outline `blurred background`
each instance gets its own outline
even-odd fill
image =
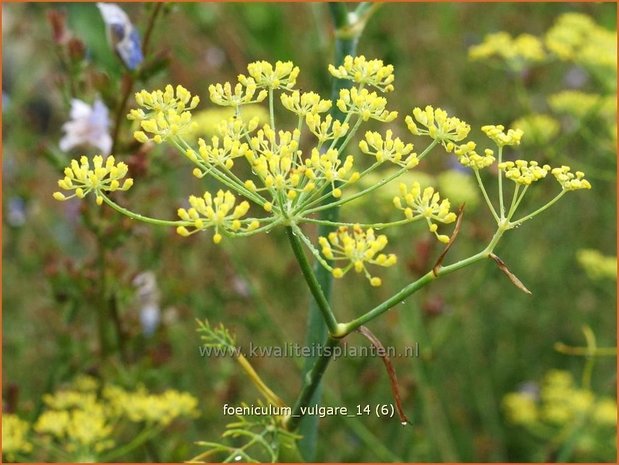
[[[292,60],[302,69],[297,87],[329,97],[330,77],[326,69],[334,54],[333,31],[326,4],[190,3],[165,5],[153,25],[143,72],[132,81],[107,40],[104,22],[95,4],[4,4],[2,8],[3,226],[3,410],[34,424],[45,406],[41,396],[61,388],[82,373],[131,389],[141,383],[154,393],[173,388],[196,396],[200,417],[175,421],[153,447],[134,448],[123,461],[186,461],[201,451],[194,441],[217,439],[229,420],[220,409],[224,403],[252,402],[259,396],[232,360],[200,358],[195,318],[225,323],[241,346],[303,343],[309,294],[282,231],[214,246],[204,234],[183,238],[170,229],[132,223],[89,201],[60,203],[51,199],[63,167],[73,156],[100,152],[89,146],[62,152],[59,146],[73,97],[91,103],[99,97],[114,122],[125,89],[152,89],[179,83],[203,98],[199,110],[214,108],[208,99],[208,85],[234,79],[254,60]],[[547,373],[565,369],[579,387],[587,360],[555,351],[555,343],[584,347],[583,326],[589,326],[600,348],[616,346],[616,104],[585,116],[551,111],[547,97],[568,89],[616,99],[616,63],[601,70],[573,61],[552,60],[509,67],[502,59],[472,60],[467,51],[491,33],[531,34],[542,38],[564,13],[585,14],[601,28],[616,32],[616,5],[609,3],[402,4],[384,4],[371,18],[359,44],[359,53],[395,65],[396,91],[389,95],[389,108],[401,113],[393,131],[405,138],[404,118],[415,106],[436,105],[472,124],[475,139],[484,123],[509,126],[525,115],[550,113],[556,124],[509,155],[584,170],[594,188],[572,194],[535,220],[506,235],[496,252],[534,294],[520,293],[492,263],[481,263],[436,282],[369,326],[385,345],[401,348],[419,343],[420,357],[394,359],[406,411],[414,425],[403,428],[396,419],[328,417],[320,421],[318,461],[553,461],[570,437],[569,461],[615,461],[615,427],[559,423],[540,433],[515,420],[505,396],[518,391],[537,402]],[[136,183],[120,202],[145,215],[172,219],[188,195],[205,189],[178,154],[165,145],[147,150],[132,140],[129,122],[123,118],[114,155],[128,163]],[[344,321],[376,305],[431,268],[441,248],[423,226],[389,232],[391,250],[399,255],[399,265],[382,273],[384,285],[377,289],[360,284],[358,275],[336,282],[333,306]],[[469,173],[457,169],[450,156],[436,153],[415,170],[452,200],[452,204],[467,203],[461,234],[448,260],[463,258],[484,248],[493,232],[493,223]],[[380,359],[350,358],[335,361],[326,373],[325,404],[352,408],[393,402],[388,379]],[[251,362],[274,391],[291,404],[300,386],[300,360],[255,358]],[[394,218],[389,185],[367,204],[357,203],[342,210],[342,218],[363,222]],[[589,390],[597,398],[616,397],[615,357],[596,357]],[[143,40],[155,6],[151,4],[122,5]],[[545,182],[528,195],[529,209],[556,195],[556,182]],[[107,353],[102,354],[98,322],[103,308],[110,319]],[[57,460],[53,453],[37,447],[30,460]],[[358,335],[350,335],[349,344],[366,344]],[[205,115],[203,133],[212,130]]]

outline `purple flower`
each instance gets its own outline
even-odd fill
[[[73,99],[71,103],[70,120],[61,127],[65,133],[64,137],[59,141],[60,150],[67,151],[77,146],[88,145],[98,148],[102,155],[109,155],[112,147],[112,139],[109,133],[109,129],[110,123],[108,115],[108,110],[104,103],[98,99],[94,102],[92,106],[79,99]]]

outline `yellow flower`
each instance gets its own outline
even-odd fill
[[[222,106],[238,107],[242,105],[246,105],[263,101],[268,95],[268,91],[262,90],[256,95],[256,92],[258,88],[256,82],[251,78],[243,79],[243,83],[237,83],[233,89],[229,82],[222,84],[217,83],[209,86],[209,93],[211,101],[216,104]]]
[[[22,453],[27,453],[32,451],[32,445],[28,440],[29,425],[26,421],[22,420],[15,414],[3,413],[2,416],[2,453],[7,460],[12,461],[16,460],[16,455]]]
[[[327,111],[331,108],[332,104],[331,100],[321,99],[319,95],[313,92],[308,92],[300,93],[299,91],[295,91],[291,94],[282,94],[280,98],[283,106],[290,111],[296,114],[300,117],[305,117],[310,114],[323,113]]]
[[[393,254],[388,255],[380,253],[389,242],[385,234],[376,236],[373,229],[364,230],[358,225],[354,225],[350,234],[348,227],[341,227],[335,232],[329,233],[328,238],[319,236],[319,243],[322,248],[322,253],[328,260],[351,262],[346,266],[333,268],[332,273],[334,277],[340,278],[352,268],[358,273],[363,272],[373,286],[380,286],[381,282],[380,278],[371,276],[366,268],[365,263],[388,267],[394,265],[397,261],[397,257]]]
[[[500,147],[508,145],[509,146],[516,146],[520,144],[524,132],[520,129],[509,129],[505,134],[503,125],[486,125],[481,128],[486,135]]]
[[[400,196],[393,197],[393,202],[396,208],[403,211],[407,219],[413,220],[417,217],[426,219],[430,231],[435,234],[438,240],[445,243],[449,241],[449,237],[445,235],[439,235],[437,232],[438,226],[432,220],[446,224],[453,223],[456,219],[456,214],[450,211],[451,205],[448,199],[440,200],[440,194],[431,187],[427,187],[422,191],[420,184],[417,182],[413,182],[410,191],[404,183],[400,183]]]
[[[247,77],[239,74],[238,79],[240,83],[245,85],[253,80],[258,88],[291,90],[294,86],[300,70],[290,61],[287,62],[277,61],[274,68],[272,64],[265,61],[258,61],[247,65],[248,72],[251,77]]]
[[[320,144],[333,139],[337,139],[345,135],[349,129],[348,123],[343,123],[338,120],[333,120],[332,115],[327,115],[323,121],[320,114],[311,113],[306,116],[306,123],[310,131],[317,137]]]
[[[597,94],[593,94],[572,90],[565,90],[548,97],[548,102],[552,110],[559,113],[567,113],[575,116],[581,118],[588,116],[600,105],[602,97]]]
[[[560,166],[562,167],[552,169],[552,173],[560,184],[563,190],[568,191],[583,189],[591,189],[591,185],[588,180],[584,179],[585,174],[580,171],[573,173],[570,172],[571,168],[567,166]]]
[[[403,167],[412,168],[418,165],[419,161],[416,153],[411,153],[414,147],[412,143],[405,144],[398,138],[393,139],[393,131],[387,130],[384,138],[380,133],[369,131],[365,133],[364,140],[359,142],[359,148],[363,153],[374,156],[377,162],[381,163],[385,161],[389,161],[395,164]]]
[[[131,110],[127,119],[138,121],[142,130],[134,132],[134,137],[140,142],[144,143],[151,140],[156,143],[160,143],[169,138],[179,135],[183,135],[191,131],[193,124],[191,120],[191,111],[199,104],[199,96],[192,96],[188,90],[179,85],[174,89],[171,85],[167,85],[164,91],[158,90],[151,92],[143,90],[135,94],[136,102],[142,108]]]
[[[437,177],[438,188],[443,195],[458,205],[462,204],[466,204],[467,212],[476,207],[480,200],[480,191],[472,176],[457,169],[451,169],[440,173]]]
[[[312,175],[331,184],[333,188],[332,194],[336,197],[341,197],[341,190],[336,188],[334,184],[337,181],[345,181],[354,182],[359,178],[360,174],[353,170],[354,157],[349,154],[343,162],[338,156],[338,151],[335,149],[330,149],[321,154],[315,147],[311,152],[311,156],[305,160],[306,167],[312,168]]]
[[[605,278],[613,279],[617,280],[617,256],[605,256],[600,253],[600,251],[593,249],[582,249],[577,252],[577,259],[582,268],[586,271],[587,275],[593,280],[597,280]]]
[[[470,130],[470,126],[456,117],[449,117],[447,113],[439,107],[435,109],[430,106],[426,106],[424,110],[418,107],[413,109],[413,115],[414,119],[410,116],[405,117],[405,121],[410,132],[414,135],[426,135],[440,142],[444,145],[451,141],[455,142],[463,140],[468,134]],[[418,124],[425,128],[427,129],[420,128]]]
[[[397,111],[390,112],[385,109],[387,101],[384,97],[380,97],[374,92],[370,92],[366,89],[361,89],[354,88],[350,89],[341,89],[336,105],[343,113],[350,114],[358,114],[363,121],[367,121],[373,119],[384,122],[390,122],[397,118]]]
[[[165,427],[175,419],[184,416],[188,416],[192,417],[197,416],[197,408],[198,402],[196,398],[189,394],[173,390],[168,390],[161,394],[150,394],[143,389],[140,389],[135,392],[129,393],[123,406],[123,412],[132,422],[142,422],[159,424]]]
[[[524,141],[529,144],[541,146],[549,142],[558,135],[560,128],[559,122],[555,119],[547,115],[541,114],[532,114],[518,119],[511,124],[512,128],[521,130],[528,136]]]
[[[536,37],[529,34],[522,34],[513,39],[507,32],[499,32],[487,35],[482,43],[472,47],[469,50],[469,58],[473,60],[482,60],[497,57],[503,59],[512,67],[516,69],[520,68],[527,62],[539,62],[545,60],[545,53],[542,42]]]
[[[614,426],[617,424],[617,403],[615,399],[609,397],[598,400],[593,410],[593,421],[601,425]]]
[[[250,104],[243,107],[240,117],[235,115],[235,109],[231,107],[219,107],[211,108],[193,114],[192,120],[197,124],[184,136],[188,140],[195,140],[200,136],[206,136],[210,137],[214,135],[229,136],[234,139],[239,140],[255,130],[259,124],[263,124],[268,121],[268,111],[264,109],[261,105]]]
[[[207,145],[201,137],[198,141],[199,149],[197,154],[191,149],[187,150],[187,155],[191,160],[204,162],[208,171],[210,165],[220,166],[230,170],[234,164],[233,159],[246,156],[249,150],[248,143],[242,143],[227,136],[222,139],[214,135],[211,139],[211,145]],[[202,177],[204,173],[198,169],[196,173],[198,177]]]
[[[475,151],[476,147],[476,143],[472,141],[466,143],[458,146],[450,142],[446,145],[446,150],[455,154],[460,164],[471,168],[477,170],[483,169],[493,164],[495,160],[494,153],[491,149],[485,149],[484,155],[480,155]]]
[[[235,206],[236,200],[235,196],[229,191],[219,190],[214,197],[207,191],[202,197],[190,196],[189,201],[191,207],[187,210],[183,208],[178,208],[178,216],[184,221],[191,222],[195,230],[190,233],[184,225],[177,228],[177,232],[183,236],[187,236],[201,230],[211,227],[215,227],[215,233],[213,237],[213,242],[217,244],[221,241],[222,237],[219,231],[221,229],[235,232],[241,230],[243,224],[240,220],[248,211],[250,206],[248,202],[244,201]],[[246,226],[245,229],[250,229],[250,226]]]
[[[541,166],[535,161],[516,160],[515,162],[507,161],[509,162],[503,162],[498,165],[499,169],[504,171],[506,177],[518,184],[525,185],[529,185],[545,177],[550,170],[550,166],[547,165]]]
[[[538,411],[535,399],[527,393],[515,392],[504,396],[502,404],[505,411],[510,422],[517,424],[521,424],[525,425],[533,423],[538,419]]]
[[[362,85],[370,85],[384,92],[388,92],[393,90],[394,75],[393,73],[394,69],[392,65],[384,65],[383,61],[378,59],[368,60],[363,56],[359,56],[353,57],[349,55],[345,57],[343,65],[337,68],[333,65],[329,65],[328,70],[335,78],[350,80]]]
[[[88,157],[82,156],[79,162],[75,159],[71,161],[70,166],[64,169],[65,177],[58,181],[59,188],[70,191],[75,190],[73,195],[67,196],[60,192],[56,192],[52,195],[56,200],[63,201],[74,197],[83,198],[91,191],[95,192],[97,204],[100,205],[103,201],[101,194],[102,192],[127,191],[133,184],[133,178],[124,179],[122,184],[119,182],[125,177],[128,172],[128,168],[126,164],[122,162],[116,163],[115,158],[111,155],[104,160],[100,154],[93,158],[93,166],[91,169]]]

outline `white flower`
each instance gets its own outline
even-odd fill
[[[66,151],[78,146],[89,145],[99,149],[102,155],[109,155],[112,147],[112,139],[109,133],[110,122],[108,116],[108,110],[104,103],[98,99],[94,102],[92,106],[78,99],[73,99],[71,103],[70,120],[61,127],[65,133],[59,144],[61,150]]]

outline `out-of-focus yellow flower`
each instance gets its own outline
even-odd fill
[[[198,402],[196,398],[189,394],[173,390],[167,390],[160,394],[151,394],[142,388],[130,393],[126,393],[122,406],[123,415],[133,422],[143,422],[165,426],[172,422],[176,418],[183,416],[193,417],[197,416],[197,408]]]
[[[343,64],[337,68],[333,65],[329,65],[328,71],[336,78],[349,80],[362,85],[369,85],[374,87],[383,92],[388,92],[393,90],[394,75],[393,73],[394,69],[392,65],[384,65],[383,61],[378,59],[368,60],[363,56],[359,56],[353,57],[349,55],[345,57]]]
[[[455,169],[451,169],[440,173],[437,177],[438,187],[441,193],[457,205],[465,204],[467,212],[476,208],[480,200],[480,196],[478,186],[470,175]]]
[[[250,104],[243,106],[239,117],[235,117],[235,109],[230,107],[219,107],[211,108],[193,114],[193,120],[196,124],[192,128],[185,136],[187,140],[196,140],[199,136],[206,137],[212,137],[213,135],[228,136],[234,139],[240,139],[252,132],[260,125],[268,121],[268,111],[259,105]]]
[[[115,158],[111,155],[104,160],[100,154],[93,158],[93,167],[91,168],[88,158],[84,156],[81,157],[79,162],[74,159],[64,171],[65,177],[57,182],[62,189],[75,191],[73,195],[67,196],[60,192],[56,192],[52,195],[56,200],[63,201],[74,197],[83,198],[91,191],[95,192],[97,205],[101,205],[102,201],[101,192],[127,191],[133,184],[133,178],[124,179],[122,184],[119,182],[125,177],[128,172],[128,166],[123,162],[116,163]]]
[[[358,225],[353,225],[351,234],[348,227],[341,227],[335,232],[330,233],[327,237],[319,237],[319,243],[322,248],[322,253],[328,260],[350,262],[347,266],[333,268],[332,273],[335,278],[342,278],[352,267],[358,273],[364,273],[372,286],[380,286],[382,282],[380,278],[371,276],[366,267],[365,263],[388,267],[394,265],[397,261],[397,257],[393,254],[386,255],[380,252],[386,247],[388,240],[384,234],[376,236],[373,229],[364,230]]]
[[[610,426],[616,426],[617,422],[617,404],[615,399],[608,397],[603,397],[598,400],[593,410],[593,420],[597,423],[601,425]]]
[[[18,454],[27,453],[32,451],[32,444],[28,441],[29,425],[27,422],[21,419],[16,414],[3,413],[2,418],[2,453],[6,460],[15,461]]]
[[[412,143],[405,144],[399,137],[393,138],[393,131],[387,130],[384,137],[380,133],[371,131],[366,132],[363,140],[359,142],[359,148],[364,153],[375,157],[377,162],[381,163],[387,161],[403,167],[412,168],[418,165],[419,161],[416,153],[412,153],[414,147]]]
[[[415,135],[426,135],[440,142],[445,146],[450,142],[457,142],[463,140],[468,134],[471,128],[468,124],[456,117],[452,117],[448,116],[447,112],[439,108],[434,108],[430,106],[426,106],[424,110],[418,107],[413,109],[413,115],[414,119],[410,116],[405,117],[405,121],[410,132]],[[419,125],[425,128],[425,129],[420,128]]]
[[[542,114],[532,114],[527,116],[520,118],[515,121],[511,125],[513,129],[520,129],[527,136],[523,140],[525,145],[526,144],[541,146],[548,143],[557,136],[560,130],[560,125],[558,121],[550,116]]]
[[[560,167],[552,169],[552,173],[555,177],[563,189],[563,190],[570,191],[582,189],[591,189],[591,184],[584,178],[585,174],[580,171],[571,174],[571,168],[565,165]]]
[[[421,186],[418,182],[414,182],[409,190],[404,183],[400,183],[400,195],[393,198],[393,202],[396,208],[403,211],[407,219],[413,219],[416,217],[425,218],[427,222],[429,229],[435,235],[439,241],[446,243],[449,241],[449,236],[436,233],[439,226],[431,221],[434,221],[446,224],[453,223],[456,219],[456,214],[450,211],[451,205],[448,199],[441,199],[440,194],[431,187],[427,187],[422,190]]]
[[[529,185],[536,181],[544,178],[551,169],[549,165],[539,166],[539,162],[533,161],[517,160],[514,162],[510,161],[501,163],[497,166],[500,170],[504,171],[506,178],[511,180],[520,185]]]
[[[527,393],[515,392],[504,395],[502,405],[510,422],[523,425],[531,424],[537,420],[539,415],[538,409],[534,397]]]
[[[617,256],[605,256],[600,251],[593,249],[582,249],[577,252],[577,259],[582,268],[586,271],[587,275],[593,280],[597,280],[606,278],[616,280],[617,278]]]
[[[487,60],[495,57],[506,61],[509,66],[515,69],[519,69],[528,63],[542,62],[547,57],[543,47],[543,43],[535,36],[528,34],[522,34],[514,38],[509,34],[505,32],[497,32],[486,36],[483,42],[477,45],[473,46],[469,49],[469,57],[473,60]]]
[[[237,77],[240,83],[246,85],[254,80],[258,88],[291,90],[294,86],[300,71],[298,67],[294,65],[291,61],[285,62],[277,61],[274,67],[271,63],[264,61],[259,61],[248,64],[248,74],[252,77],[247,77],[241,74]]]
[[[387,111],[385,108],[388,101],[383,97],[379,97],[376,92],[370,92],[366,89],[361,89],[353,88],[351,89],[341,89],[336,105],[344,114],[357,114],[363,121],[367,121],[373,119],[383,122],[390,122],[397,118],[397,112],[393,111]]]

